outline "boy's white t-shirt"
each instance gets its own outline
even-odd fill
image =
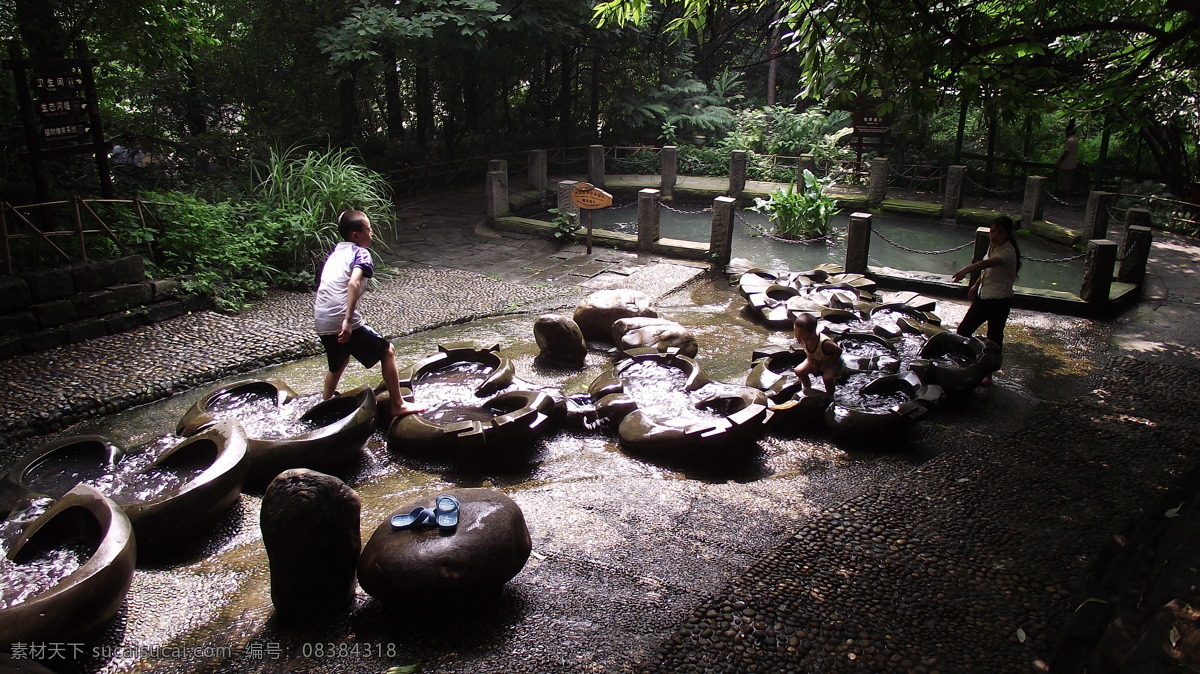
[[[1013,288],[1016,278],[1016,271],[1017,255],[1014,247],[1010,241],[1006,241],[988,254],[988,258],[1001,258],[1003,264],[986,268],[981,271],[981,282],[978,297],[982,299],[999,299],[1013,297],[1015,293]]]
[[[361,268],[365,279],[373,276],[373,260],[368,249],[347,241],[343,241],[338,243],[328,257],[322,269],[321,276],[314,303],[314,317],[317,334],[336,334],[340,331],[345,313],[348,288],[348,283],[354,268]],[[365,322],[357,306],[351,322],[351,329],[356,329]]]

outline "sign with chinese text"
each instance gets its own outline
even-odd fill
[[[612,205],[613,198],[611,194],[586,182],[579,182],[574,185],[571,195],[571,199],[572,203],[582,209],[593,210],[604,208]]]
[[[873,98],[869,99],[860,99],[857,110],[853,113],[853,122],[854,134],[862,136],[884,136],[889,134],[892,121],[891,104],[883,99]],[[879,114],[879,108],[885,105],[890,112]]]

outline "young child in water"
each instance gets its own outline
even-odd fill
[[[825,391],[829,396],[833,395],[837,379],[841,373],[842,365],[841,358],[842,348],[827,336],[817,334],[817,320],[812,314],[802,313],[795,316],[793,324],[794,334],[798,344],[807,358],[793,370],[807,392],[812,389],[810,375],[817,374],[823,378]]]

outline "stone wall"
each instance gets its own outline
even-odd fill
[[[129,256],[116,259],[75,264],[65,267],[32,271],[10,276],[0,276],[0,359],[23,353],[40,351],[101,336],[127,331],[142,325],[172,318],[204,307],[203,297],[183,294],[178,282],[173,280],[146,280],[144,260],[139,256]]]

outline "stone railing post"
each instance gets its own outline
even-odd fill
[[[572,201],[571,197],[574,186],[579,182],[574,180],[563,180],[558,182],[557,187],[557,208],[560,214],[572,214],[578,223],[579,208]]]
[[[603,145],[589,145],[588,150],[587,171],[588,181],[597,187],[604,188],[605,164],[605,149]]]
[[[678,179],[678,148],[674,145],[668,145],[663,147],[660,154],[661,170],[660,176],[661,180],[660,187],[662,199],[673,200],[673,191]]]
[[[487,208],[487,223],[494,225],[498,217],[506,217],[509,213],[508,184],[508,176],[507,171],[488,171],[486,186]]]
[[[545,194],[548,187],[548,161],[546,149],[535,149],[528,152],[528,180],[531,186],[540,194]]]
[[[944,220],[954,220],[958,210],[961,206],[966,167],[961,165],[948,166],[946,184],[941,215]]]
[[[888,158],[876,157],[870,161],[869,176],[868,199],[868,206],[877,208],[886,197],[887,191],[887,182],[890,168]]]
[[[986,257],[990,244],[990,227],[978,227],[976,230],[972,258],[972,262],[980,261]],[[980,277],[980,272],[975,272],[970,276],[969,285],[974,285]]]
[[[1021,228],[1029,228],[1032,222],[1042,220],[1043,216],[1047,181],[1047,177],[1037,176],[1028,176],[1026,180],[1024,198],[1021,213]]]
[[[872,213],[855,212],[850,215],[847,232],[845,268],[848,273],[866,273],[868,266],[868,258],[872,225]]]
[[[1129,283],[1140,285],[1144,279],[1152,242],[1152,230],[1149,226],[1132,225],[1127,228],[1120,250],[1119,256],[1120,260],[1117,273],[1117,280],[1123,283]]]
[[[1088,198],[1084,218],[1082,236],[1088,240],[1106,238],[1109,219],[1108,209],[1111,204],[1114,195],[1110,192],[1098,191],[1090,191]]]
[[[1108,302],[1113,276],[1114,263],[1116,259],[1117,249],[1116,243],[1105,239],[1092,239],[1087,242],[1087,254],[1080,295],[1081,299],[1090,304],[1100,305]]]
[[[729,186],[728,195],[736,199],[741,196],[745,188],[747,171],[747,152],[744,150],[732,150],[730,155],[729,178]]]
[[[1136,226],[1148,228],[1152,227],[1150,210],[1144,208],[1128,208],[1125,222],[1126,230],[1130,227]]]
[[[506,159],[490,159],[488,165],[488,172],[501,171],[508,173],[508,163]]]
[[[649,251],[654,243],[660,238],[660,199],[661,191],[657,189],[647,188],[638,191],[638,249],[642,251]]]
[[[803,174],[806,169],[816,175],[816,164],[814,154],[801,154],[799,160],[797,171],[796,181],[798,189],[803,186]]]
[[[721,196],[714,198],[709,250],[711,268],[722,273],[730,261],[732,253],[733,209],[737,199],[731,197]]]

